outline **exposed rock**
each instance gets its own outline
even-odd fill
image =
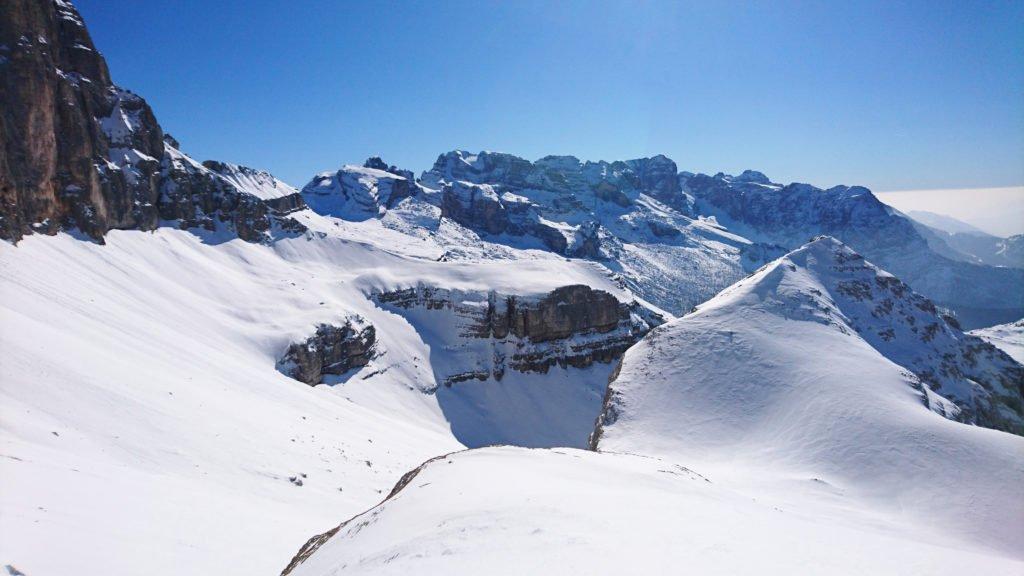
[[[507,369],[523,372],[545,373],[553,366],[584,368],[596,362],[606,363],[614,361],[653,326],[663,323],[664,319],[637,303],[623,304],[611,294],[582,285],[563,286],[540,298],[498,294],[493,292],[482,295],[419,285],[415,288],[374,294],[375,301],[398,311],[419,309],[453,315],[461,337],[472,339],[488,339],[491,343],[489,351],[465,364],[478,367],[442,375],[443,382],[448,385],[470,380],[501,379]]]
[[[734,177],[732,180],[736,182],[747,182],[761,184],[771,184],[771,182],[765,174],[761,172],[747,169],[738,176]]]
[[[324,544],[356,517],[343,522],[334,528],[310,538],[299,550],[282,572],[280,576],[288,576],[300,565],[304,562]],[[404,474],[393,487],[383,501],[389,500],[394,497],[418,476],[423,469],[434,462],[447,459],[458,452],[452,452],[431,458]]]
[[[564,234],[558,229],[543,223],[535,207],[528,199],[508,192],[499,194],[494,187],[486,184],[473,184],[461,181],[457,181],[443,186],[441,204],[441,216],[446,217],[470,229],[493,235],[508,234],[516,236],[531,235],[542,241],[550,250],[562,254],[566,252],[568,244]]]
[[[282,216],[307,208],[298,190],[276,178],[269,172],[245,166],[210,160],[206,160],[201,164],[206,168],[225,178],[237,188],[260,198],[275,215]],[[178,147],[168,139],[168,144],[176,148]]]
[[[177,142],[166,143],[162,129],[144,99],[112,84],[103,57],[96,50],[78,12],[69,2],[53,0],[6,0],[0,20],[0,116],[0,238],[16,241],[32,232],[51,234],[66,228],[77,228],[98,242],[111,229],[155,229],[162,220],[174,220],[183,228],[200,227],[214,231],[221,222],[247,241],[262,241],[275,223],[273,211],[282,211],[283,203],[269,210],[262,201],[177,152]],[[302,227],[292,220],[280,222],[280,229],[297,232]]]
[[[570,251],[570,255],[580,258],[597,259],[602,258],[600,233],[601,229],[599,222],[595,221],[590,221],[580,225],[575,232],[573,242]],[[679,233],[677,229],[671,228],[677,233]]]
[[[376,329],[361,318],[357,317],[348,320],[341,327],[324,324],[319,325],[315,334],[302,343],[293,343],[278,364],[278,369],[292,377],[310,385],[322,383],[324,375],[342,375],[354,368],[365,366],[375,356]]]
[[[424,173],[421,178],[426,185],[438,188],[458,181],[502,187],[501,191],[538,190],[559,193],[553,201],[554,207],[570,210],[583,208],[587,195],[625,208],[642,192],[671,206],[685,207],[686,202],[679,183],[676,164],[663,155],[633,160],[609,162],[582,162],[573,156],[547,156],[533,163],[509,154],[486,152],[475,154],[457,150],[439,156],[432,169]]]

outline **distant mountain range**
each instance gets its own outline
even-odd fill
[[[377,157],[320,171],[299,189],[262,170],[216,160],[196,161],[164,130],[143,98],[115,85],[78,12],[68,0],[4,0],[0,22],[0,563],[9,574],[292,574],[669,573],[1018,573],[1024,564],[1021,486],[1024,482],[1024,368],[1020,363],[1024,284],[1019,241],[930,226],[892,209],[864,187],[775,183],[760,171],[709,175],[683,171],[665,155],[613,162],[552,155],[533,161],[500,152],[447,151],[420,175]]]
[[[207,230],[262,243],[306,232],[294,213],[303,209],[351,221],[378,220],[383,227],[420,238],[426,236],[449,258],[498,257],[508,249],[535,249],[600,263],[646,300],[673,314],[681,314],[763,264],[822,233],[841,239],[954,313],[966,328],[1014,320],[1024,315],[1024,270],[1011,268],[1020,264],[1021,238],[1003,240],[964,233],[937,232],[884,205],[867,188],[838,186],[825,191],[806,184],[776,184],[760,172],[749,170],[737,176],[684,173],[666,156],[609,162],[582,161],[572,156],[551,156],[532,162],[508,153],[454,151],[445,153],[419,178],[378,158],[316,175],[300,192],[261,170],[215,161],[197,162],[181,152],[179,142],[166,135],[143,98],[112,84],[104,61],[74,9],[64,2],[51,14],[13,12],[2,31],[7,47],[4,147],[12,159],[1,169],[0,238],[17,241],[26,234],[78,230],[100,243],[112,229],[151,230],[160,226]],[[31,17],[53,20],[34,38],[19,33]]]

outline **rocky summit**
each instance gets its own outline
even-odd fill
[[[98,242],[111,229],[151,230],[168,221],[182,228],[225,229],[247,241],[263,241],[279,230],[297,232],[302,227],[237,182],[222,177],[179,152],[177,142],[166,136],[145,99],[112,83],[105,61],[93,44],[79,13],[69,2],[41,2],[37,0],[11,0],[4,3],[4,16],[0,21],[0,46],[4,46],[0,68],[3,160],[0,164],[0,238],[17,241],[30,232],[53,234],[62,229],[77,229]]]

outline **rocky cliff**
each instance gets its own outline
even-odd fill
[[[284,217],[279,206],[268,206],[262,199],[184,156],[173,139],[166,138],[149,105],[138,95],[113,85],[103,57],[95,48],[78,11],[65,0],[4,0],[0,29],[0,163],[0,238],[16,241],[32,232],[51,234],[75,227],[99,242],[110,229],[150,230],[169,220],[184,228],[227,229],[249,242],[266,239],[274,230],[297,231],[302,226]]]
[[[554,366],[584,368],[596,362],[605,363],[614,361],[652,327],[665,320],[637,303],[623,304],[610,294],[581,285],[565,286],[541,297],[527,297],[495,293],[477,294],[420,285],[409,289],[375,293],[373,297],[376,302],[409,318],[415,326],[422,326],[433,334],[443,334],[443,344],[453,355],[453,359],[438,367],[450,369],[437,380],[446,385],[469,380],[503,379],[506,371],[545,373]]]

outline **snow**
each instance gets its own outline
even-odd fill
[[[323,172],[314,177],[302,190],[303,197],[312,210],[320,214],[356,221],[383,216],[388,206],[392,203],[396,181],[406,181],[405,177],[381,170],[352,165],[346,165],[336,172]],[[409,187],[415,187],[412,182]]]
[[[494,292],[529,299],[570,284],[583,284],[664,313],[643,299],[682,313],[766,260],[775,247],[752,243],[725,213],[692,218],[636,189],[625,190],[629,206],[599,200],[589,187],[597,176],[624,179],[644,163],[583,163],[572,157],[549,157],[536,164],[573,171],[564,190],[453,182],[453,192],[536,206],[538,221],[577,241],[582,229],[600,221],[602,261],[570,259],[546,250],[538,238],[482,234],[440,217],[439,194],[389,172],[352,165],[318,175],[301,192],[311,208],[292,214],[309,232],[263,244],[244,243],[225,231],[111,231],[102,246],[64,233],[0,246],[0,561],[29,574],[97,572],[112,574],[277,573],[309,537],[357,515],[295,573],[666,573],[685,569],[704,574],[817,572],[902,574],[1021,573],[1024,565],[1019,543],[1024,535],[1024,438],[949,421],[979,393],[979,384],[944,380],[938,394],[909,372],[956,356],[969,337],[945,325],[923,346],[913,328],[937,321],[912,298],[893,306],[911,321],[879,320],[875,304],[835,290],[848,277],[830,272],[838,243],[823,239],[774,262],[646,338],[625,355],[601,429],[599,452],[521,447],[583,447],[600,411],[613,364],[493,376],[498,357],[532,344],[469,338],[463,321],[449,310],[399,309],[378,303],[379,293],[411,288],[444,289],[460,306],[480,308]],[[290,343],[307,339],[319,325],[358,316],[376,328],[378,354],[368,365],[313,388],[289,378],[274,367]],[[297,191],[265,172],[225,163],[216,173],[244,193],[271,200]],[[129,146],[137,121],[118,102],[111,117],[99,121],[111,140],[112,161],[152,161]],[[1021,359],[1020,323],[976,333]],[[439,454],[501,443],[520,445],[462,451],[430,463],[396,496],[375,506],[406,471]],[[795,187],[794,195],[871,200],[865,188],[821,190]],[[497,154],[453,153],[472,173],[486,170]],[[194,172],[211,170],[167,145],[165,162]],[[744,173],[752,196],[780,193],[761,173]],[[891,275],[863,265],[855,278],[872,284]],[[444,385],[450,377],[475,372],[486,376]]]
[[[238,188],[263,200],[283,197],[298,193],[297,189],[286,183],[276,178],[268,172],[234,164],[224,163],[226,169],[217,172]]]
[[[583,283],[632,300],[599,265],[550,256],[493,262],[439,262],[397,242],[389,229],[325,218],[306,210],[295,215],[312,229],[309,234],[261,246],[196,230],[111,231],[102,246],[67,235],[27,237],[16,246],[0,243],[0,424],[0,561],[29,574],[80,573],[83,567],[110,574],[277,573],[308,537],[379,501],[402,474],[430,457],[464,447],[459,438],[479,417],[481,397],[493,398],[490,410],[502,409],[490,434],[533,434],[522,441],[550,445],[570,436],[580,446],[601,400],[597,391],[608,376],[594,373],[590,388],[580,389],[582,375],[512,377],[498,389],[458,386],[430,395],[439,383],[429,360],[436,345],[401,315],[378,306],[368,297],[376,290],[393,290],[420,282],[469,292],[499,290],[510,294],[539,295],[568,283]],[[329,386],[309,387],[280,373],[274,366],[291,342],[305,340],[320,322],[337,323],[358,314],[377,327],[380,355],[365,367]],[[516,413],[543,403],[545,417]],[[562,387],[561,400],[544,396],[545,386]],[[503,409],[501,393],[521,399]],[[582,393],[590,404],[574,404]],[[575,409],[579,417],[559,419]]]
[[[1019,574],[1024,567],[1024,505],[1018,493],[1024,479],[1024,438],[947,420],[924,405],[946,402],[858,336],[827,291],[830,273],[843,274],[835,253],[849,251],[835,240],[822,239],[794,252],[729,288],[691,314],[658,328],[627,352],[610,394],[614,414],[606,414],[597,452],[568,449],[480,448],[435,458],[404,478],[388,500],[347,520],[291,574],[298,576],[331,576],[339,574],[612,574],[693,572],[700,574],[964,574]]]
[[[449,575],[506,574],[791,574],[795,573],[923,575],[977,573],[1009,576],[1024,568],[1020,558],[965,546],[926,529],[917,530],[885,521],[847,499],[841,488],[808,477],[783,479],[771,492],[754,492],[705,471],[649,457],[621,454],[604,454],[568,449],[544,450],[498,447],[455,453],[426,465],[396,496],[350,521],[291,574],[298,576],[441,574]],[[806,494],[799,504],[785,500],[790,491]]]
[[[1024,504],[1016,494],[1024,479],[1024,438],[952,422],[927,409],[917,378],[883,356],[855,333],[832,304],[826,284],[808,261],[831,259],[835,241],[823,240],[808,245],[722,293],[687,316],[659,328],[626,353],[620,374],[612,387],[616,412],[600,437],[599,448],[604,451],[633,452],[656,456],[715,474],[720,472],[769,484],[787,478],[818,478],[842,489],[851,504],[921,529],[941,530],[964,546],[987,547],[1020,559],[1019,541],[1024,535]],[[932,409],[941,399],[929,392]]]
[[[970,333],[989,342],[1005,352],[1017,362],[1024,364],[1024,319],[1015,322],[972,331]]]

